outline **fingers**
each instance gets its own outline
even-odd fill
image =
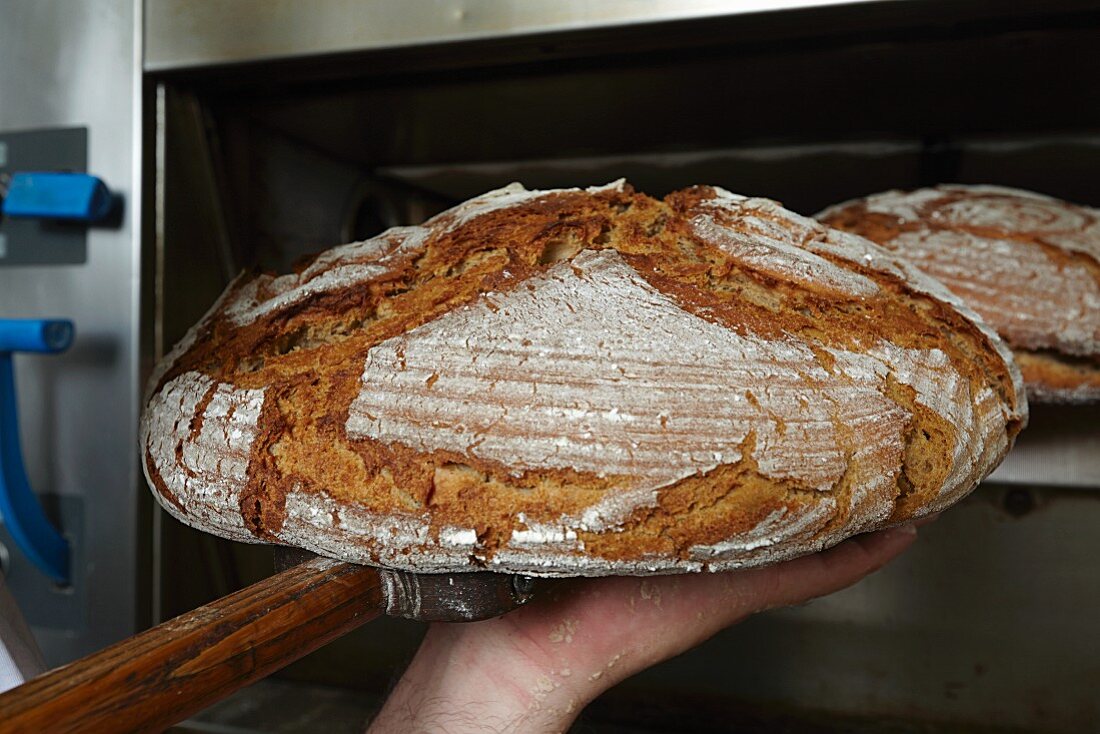
[[[675,632],[665,635],[654,651],[660,654],[675,654],[707,638],[753,613],[767,609],[801,603],[847,587],[880,568],[911,545],[916,538],[916,528],[909,523],[895,528],[855,537],[829,550],[768,567],[710,575],[678,577],[675,591],[677,604],[666,609]]]
[[[940,513],[938,512],[913,520],[913,525],[919,528],[932,523],[940,517]]]
[[[910,546],[917,537],[916,526],[908,523],[897,527],[854,537],[829,550],[783,563],[776,566],[748,571],[742,581],[749,589],[753,611],[801,603],[845,588],[880,568]]]

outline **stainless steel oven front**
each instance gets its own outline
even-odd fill
[[[869,2],[522,3],[503,0],[449,0],[426,6],[380,2],[209,2],[150,0],[145,3],[146,159],[152,215],[149,319],[159,352],[172,344],[244,265],[282,270],[307,253],[421,219],[469,196],[516,180],[532,187],[592,185],[623,177],[653,195],[698,182],[777,199],[803,213],[868,192],[950,181],[1017,185],[1088,204],[1100,205],[1100,95],[1088,72],[1100,63],[1100,12],[1095,3]],[[1093,565],[1100,549],[1100,415],[1095,408],[1039,408],[1011,457],[971,498],[922,531],[922,541],[900,561],[849,590],[801,607],[760,614],[691,652],[619,685],[586,713],[591,727],[721,728],[813,730],[1006,730],[1083,731],[1098,725],[1095,613],[1100,603]],[[369,709],[422,632],[412,623],[385,621],[330,646],[251,694],[276,711],[322,684],[358,691],[348,699]],[[256,551],[199,535],[158,514],[156,601],[160,617],[184,610],[267,572],[268,560]],[[242,726],[226,707],[209,715]]]

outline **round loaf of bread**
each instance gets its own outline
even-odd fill
[[[944,283],[993,326],[1014,351],[1032,402],[1079,403],[1100,401],[1100,210],[1074,205],[1032,192],[992,186],[945,185],[908,192],[890,191],[839,204],[816,215],[822,222],[872,239]]]
[[[599,188],[531,192],[515,185],[479,196],[416,227],[393,228],[373,239],[328,250],[292,274],[240,277],[152,375],[142,427],[144,469],[161,505],[184,522],[230,539],[295,545],[332,557],[420,572],[495,570],[545,575],[641,574],[724,569],[775,562],[830,546],[849,536],[941,510],[966,494],[1001,461],[1027,417],[1017,370],[999,337],[939,285],[863,238],[832,230],[766,201],[699,186],[656,201],[619,182]]]

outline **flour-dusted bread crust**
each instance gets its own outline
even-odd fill
[[[767,201],[700,186],[655,201],[620,183],[584,190],[527,191],[516,184],[478,197],[417,227],[394,228],[371,240],[334,248],[291,275],[242,277],[159,366],[151,380],[142,433],[145,471],[162,505],[182,521],[236,540],[292,544],[329,556],[422,572],[488,569],[549,575],[641,574],[724,569],[774,562],[833,545],[846,537],[942,509],[966,494],[1001,461],[1027,416],[1018,373],[998,337],[940,286],[864,239],[829,229]]]
[[[1014,350],[1032,402],[1092,402],[1100,400],[1100,210],[1074,205],[1032,192],[993,186],[945,185],[908,192],[890,191],[836,205],[816,215],[821,221],[876,241],[944,283],[992,325]]]

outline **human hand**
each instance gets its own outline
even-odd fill
[[[917,538],[915,525],[906,525],[852,538],[829,550],[773,566],[714,574],[705,573],[651,577],[613,577],[553,582],[548,592],[528,605],[497,619],[465,624],[433,624],[415,657],[368,731],[372,734],[396,732],[556,732],[566,730],[582,709],[605,690],[633,674],[695,646],[725,628],[758,611],[802,602],[845,588],[879,568],[906,549]]]

